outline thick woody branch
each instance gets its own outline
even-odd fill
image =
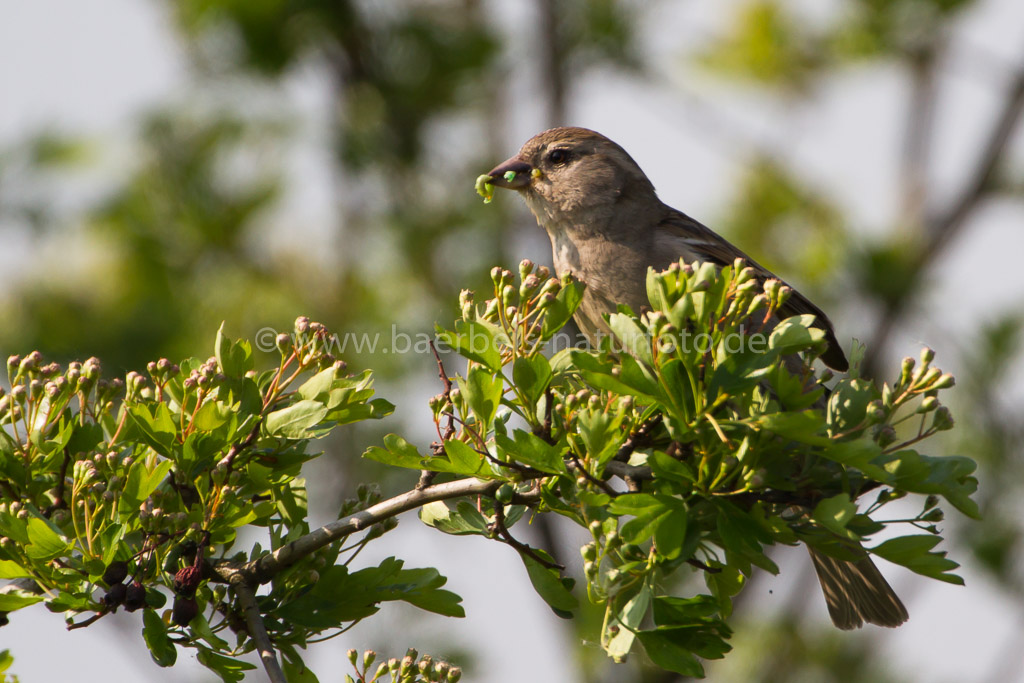
[[[254,592],[241,573],[235,573],[231,578],[232,587],[244,612],[248,632],[254,643],[271,683],[287,683],[287,679],[281,667],[275,650],[265,627]]]
[[[493,493],[503,482],[472,479],[461,479],[413,490],[384,501],[352,515],[323,526],[296,540],[244,566],[240,571],[257,583],[266,583],[281,571],[329,544],[389,518],[432,502],[472,495]]]

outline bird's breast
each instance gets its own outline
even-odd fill
[[[594,343],[597,334],[608,331],[602,319],[603,314],[614,312],[619,304],[627,305],[637,314],[647,305],[646,292],[646,277],[647,265],[644,253],[628,245],[610,240],[603,236],[595,235],[584,237],[560,230],[555,231],[549,230],[551,240],[554,265],[559,277],[567,273],[586,284],[584,296],[575,318],[582,332]]]

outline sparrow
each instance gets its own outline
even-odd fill
[[[650,180],[622,147],[595,131],[576,127],[558,127],[543,132],[528,140],[516,154],[490,171],[488,182],[494,186],[517,191],[551,240],[555,270],[561,276],[567,273],[587,285],[574,317],[581,331],[591,342],[610,332],[603,317],[624,304],[637,313],[649,307],[646,291],[647,268],[663,271],[678,260],[710,262],[722,268],[742,258],[760,281],[779,278],[705,225],[660,201]],[[905,607],[865,551],[861,559],[848,563],[808,548],[833,622],[840,629],[860,628],[865,622],[888,627],[898,626],[909,618]],[[812,313],[817,327],[824,331],[827,346],[821,358],[826,365],[842,372],[849,365],[828,315],[795,289],[779,311],[780,317]]]

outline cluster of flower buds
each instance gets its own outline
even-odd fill
[[[513,324],[524,319],[532,313],[542,311],[554,301],[564,283],[551,276],[550,270],[543,266],[537,267],[532,261],[525,259],[519,265],[519,284],[517,288],[515,275],[509,270],[494,266],[490,273],[494,289],[495,297],[485,302],[484,310],[480,317],[488,322]],[[466,316],[467,309],[471,307],[472,295],[460,298],[464,319],[474,319]]]
[[[178,365],[170,362],[167,358],[161,358],[157,361],[150,361],[147,365],[147,371],[154,384],[161,385],[180,374],[180,369]]]
[[[11,389],[9,393],[0,388],[0,424],[12,424],[24,419],[33,420],[34,429],[45,432],[48,427],[56,423],[57,418],[74,395],[78,395],[81,401],[85,401],[92,388],[97,387],[97,407],[102,408],[104,402],[113,398],[112,385],[99,379],[101,365],[97,359],[91,358],[84,363],[71,362],[66,371],[56,362],[44,363],[43,355],[37,350],[25,356],[13,355],[8,358],[6,364]],[[45,411],[41,416],[50,418],[45,424],[38,422],[37,410]],[[123,384],[119,383],[114,389],[118,391]]]
[[[916,398],[921,397],[915,412],[923,415],[932,414],[931,424],[929,430],[934,432],[952,429],[955,423],[948,407],[942,405],[938,397],[939,392],[954,386],[955,380],[952,374],[945,373],[939,368],[932,365],[936,354],[931,348],[926,347],[921,350],[919,363],[912,357],[905,357],[901,364],[900,378],[892,387],[887,383],[883,385],[881,400],[873,402],[869,408],[869,415],[875,418],[875,422],[881,422],[891,416],[899,407]],[[884,446],[895,441],[895,430],[884,424],[875,434],[876,441]]]
[[[347,654],[350,664],[358,671],[362,671],[360,679],[372,683],[383,682],[388,675],[388,681],[395,683],[458,683],[462,674],[461,669],[443,661],[435,661],[429,654],[420,657],[416,649],[410,648],[402,659],[393,658],[379,664],[371,678],[369,672],[378,655],[372,650],[365,651],[360,659],[359,653],[352,648]]]
[[[188,377],[184,379],[183,384],[186,391],[198,389],[203,392],[210,390],[219,386],[226,381],[225,375],[221,372],[217,361],[215,357],[210,357],[202,364],[191,371]]]
[[[299,316],[294,323],[294,333],[291,337],[285,334],[277,335],[276,344],[283,357],[294,354],[303,367],[313,366],[324,369],[338,362],[332,352],[337,346],[337,338],[331,335],[325,326],[321,323],[311,320],[305,316]]]

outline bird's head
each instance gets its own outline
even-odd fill
[[[550,229],[566,221],[593,220],[612,212],[617,204],[635,200],[646,201],[655,196],[653,186],[633,159],[618,145],[602,135],[591,130],[574,127],[562,127],[545,131],[528,140],[516,155],[496,167],[489,174],[491,185],[519,191],[543,227]]]

